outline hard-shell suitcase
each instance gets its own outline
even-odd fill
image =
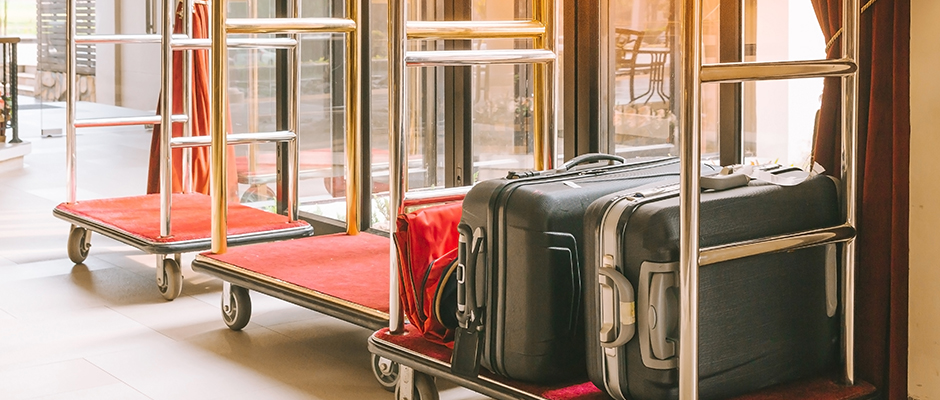
[[[533,382],[544,382],[585,376],[582,299],[583,219],[587,206],[600,197],[613,192],[667,179],[678,180],[679,162],[674,158],[615,165],[577,165],[598,160],[623,159],[615,156],[593,154],[576,158],[559,170],[536,173],[510,174],[510,178],[479,182],[465,197],[461,219],[457,277],[458,317],[461,326],[456,331],[452,370],[457,375],[476,376],[481,364],[496,373],[514,379]]]
[[[649,186],[600,198],[586,210],[586,269],[585,312],[589,378],[616,399],[678,399],[678,259],[679,205],[677,188]],[[726,398],[780,383],[823,373],[837,363],[839,330],[836,245],[825,245],[788,252],[760,255],[702,266],[699,271],[699,363],[700,399]],[[701,195],[701,247],[707,247],[786,234],[837,225],[841,219],[836,181],[826,176],[816,176],[794,186],[780,186],[759,181],[723,191],[704,191]]]

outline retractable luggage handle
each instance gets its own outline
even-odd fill
[[[481,226],[472,231],[468,224],[459,224],[458,229],[459,235],[457,277],[457,318],[459,325],[455,332],[454,347],[451,362],[451,370],[455,375],[467,377],[476,377],[479,373],[480,361],[483,339],[483,323],[485,308],[481,306],[483,294],[482,287],[477,285],[479,271],[477,267],[478,256],[485,251],[484,244],[485,232]]]

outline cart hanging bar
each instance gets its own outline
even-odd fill
[[[751,62],[712,64],[703,65],[701,71],[701,82],[732,82],[766,80],[778,80],[804,78],[845,76],[857,72],[857,65],[851,60],[811,60],[809,61],[768,62]]]
[[[162,44],[162,35],[83,35],[76,38],[76,44]],[[288,48],[296,45],[297,41],[290,38],[227,38],[227,47],[232,48]],[[209,49],[211,44],[210,39],[191,38],[189,35],[173,34],[171,44],[174,50],[196,50]]]
[[[405,64],[410,67],[433,66],[457,66],[503,64],[542,63],[548,63],[556,60],[555,52],[544,50],[526,50],[455,50],[433,51],[409,51],[405,57]]]
[[[280,131],[278,132],[248,133],[234,134],[227,134],[227,141],[229,145],[235,145],[261,143],[292,141],[296,139],[296,135],[292,132],[286,131]],[[210,146],[211,141],[210,137],[204,136],[196,136],[192,137],[179,137],[171,139],[171,147],[176,148],[189,148]]]
[[[93,34],[91,35],[82,35],[74,38],[76,44],[158,44],[162,43],[162,34]],[[174,34],[171,38],[175,41],[189,38],[189,36],[182,34]]]
[[[405,94],[406,82],[405,67],[410,66],[454,66],[533,63],[533,72],[534,156],[534,166],[537,171],[554,168],[556,153],[556,102],[555,89],[557,56],[555,50],[557,38],[554,24],[557,4],[552,0],[531,0],[532,20],[523,21],[406,21],[406,0],[388,0],[389,92],[390,211],[392,219],[401,210],[407,191],[407,128],[405,118]],[[483,39],[488,38],[533,38],[533,49],[497,50],[406,51],[407,39]],[[392,242],[390,246],[390,290],[389,331],[400,334],[403,328],[403,316],[399,300],[398,263],[397,250]],[[391,224],[390,232],[393,236],[397,226]]]
[[[98,118],[80,119],[74,121],[74,128],[106,127],[144,125],[160,124],[163,118],[159,115],[153,115],[151,116],[115,117]],[[189,121],[188,115],[184,114],[176,114],[171,116],[172,123],[184,123]]]
[[[702,66],[702,1],[680,2],[682,20],[680,33],[682,64],[680,83],[682,90],[680,109],[680,149],[681,163],[680,186],[679,288],[680,292],[679,349],[679,399],[684,400],[698,399],[698,340],[699,266],[747,256],[842,241],[843,289],[843,341],[844,379],[847,384],[854,384],[854,349],[855,237],[857,182],[857,80],[859,0],[843,0],[843,28],[845,33],[841,60],[765,63],[738,63]],[[701,83],[706,82],[804,78],[805,77],[842,76],[842,177],[845,224],[837,227],[754,241],[704,249],[700,248],[700,188],[699,184],[701,152]]]
[[[227,48],[251,49],[254,48],[282,48],[287,49],[292,48],[297,45],[297,40],[290,38],[227,38]],[[210,39],[174,39],[173,44],[174,50],[195,50],[210,49],[211,45]]]
[[[277,33],[285,34],[290,33],[314,33],[318,32],[339,33],[347,33],[356,31],[356,21],[344,18],[257,18],[255,19],[229,19],[226,24],[228,33],[248,34]]]
[[[705,248],[700,249],[699,266],[704,266],[766,253],[790,251],[827,244],[845,242],[855,238],[856,230],[850,225],[846,224],[839,226],[755,240]]]
[[[346,97],[346,176],[347,234],[359,233],[359,205],[361,197],[361,162],[362,142],[360,125],[361,115],[359,86],[361,79],[359,52],[361,38],[357,21],[361,20],[357,1],[347,1],[346,18],[300,18],[299,5],[296,0],[291,3],[290,18],[226,19],[227,0],[218,0],[211,3],[210,37],[211,41],[210,64],[212,106],[210,123],[211,141],[211,151],[212,243],[211,251],[218,254],[226,252],[227,219],[226,176],[224,172],[226,163],[226,148],[230,137],[233,143],[249,143],[258,139],[255,133],[249,141],[249,136],[226,135],[225,105],[227,101],[227,48],[225,38],[228,33],[249,34],[273,33],[282,34],[319,33],[347,33],[346,48],[347,55],[345,77],[347,82]],[[288,75],[288,134],[293,135],[299,128],[299,97],[298,90],[300,82],[299,49],[296,45],[288,49],[288,63],[292,72]],[[287,198],[287,212],[292,220],[297,218],[299,161],[298,142],[295,137],[289,140],[288,152],[290,189]],[[196,140],[176,141],[179,146],[195,146]],[[289,38],[297,43],[297,37]]]
[[[406,31],[409,39],[430,39],[449,40],[472,39],[518,38],[520,39],[540,37],[545,35],[546,28],[541,22],[533,21],[512,20],[510,21],[410,21],[406,23]]]

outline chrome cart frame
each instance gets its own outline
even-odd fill
[[[173,35],[177,0],[163,0],[162,30],[161,34],[76,35],[76,0],[68,0],[66,12],[66,40],[68,47],[66,58],[66,150],[67,192],[66,201],[54,210],[54,215],[72,224],[68,245],[69,258],[76,263],[82,263],[89,253],[91,232],[96,232],[157,256],[156,265],[157,286],[166,300],[174,300],[180,293],[183,284],[180,269],[180,253],[209,249],[211,241],[209,236],[179,241],[173,240],[174,234],[171,223],[171,212],[173,204],[172,181],[172,149],[182,149],[183,193],[192,193],[191,148],[210,145],[209,138],[201,136],[193,137],[189,116],[192,112],[192,50],[210,49],[210,39],[193,39],[192,12],[184,12],[185,35]],[[81,128],[145,125],[160,124],[159,166],[160,172],[159,213],[159,240],[143,238],[111,223],[107,217],[92,218],[69,208],[77,204],[77,146],[76,129]],[[161,115],[132,117],[77,119],[77,46],[81,44],[161,44]],[[287,228],[238,235],[232,239],[233,244],[243,244],[309,235],[312,231],[309,225],[297,223]],[[229,144],[276,142],[287,142],[290,147],[288,158],[296,160],[297,146],[296,137],[291,131],[266,133],[229,135]],[[223,41],[223,46],[242,48],[284,48],[295,52],[298,41],[294,38],[248,38]],[[183,51],[183,102],[184,114],[173,115],[173,51]],[[292,223],[297,219],[296,199],[297,193],[296,186],[291,186],[287,194],[278,196],[286,196],[288,221]],[[172,123],[182,123],[183,137],[172,138]],[[180,0],[185,10],[193,10],[194,0]],[[296,172],[295,161],[285,174],[290,177]],[[292,111],[296,115],[296,100]]]
[[[844,34],[841,59],[834,60],[730,63],[702,65],[702,0],[678,1],[681,12],[680,48],[682,71],[678,80],[680,91],[681,168],[680,191],[680,306],[679,387],[679,399],[686,400],[698,399],[698,309],[699,267],[765,253],[789,251],[808,247],[842,242],[843,365],[842,382],[850,387],[856,383],[854,368],[854,332],[856,201],[857,78],[859,0],[843,0],[843,10],[857,10],[843,13]],[[701,87],[702,83],[792,79],[809,77],[841,77],[843,134],[841,183],[845,199],[843,224],[823,229],[702,249],[699,243],[701,143]],[[379,331],[369,339],[370,352],[398,363],[400,377],[395,397],[399,400],[436,399],[437,394],[430,376],[446,378],[468,388],[498,399],[542,399],[546,398],[524,390],[527,385],[517,385],[484,373],[474,380],[453,375],[448,362],[417,350],[406,348],[383,338],[404,332],[398,305],[398,282],[392,279],[390,303],[393,309],[388,332]],[[437,54],[408,55],[404,48],[405,38],[424,37],[410,31],[420,26],[425,32],[434,27],[446,31],[438,36],[423,32],[426,37],[447,38],[490,37],[485,33],[497,31],[495,27],[478,30],[471,36],[458,36],[459,29],[447,27],[446,23],[428,26],[404,21],[405,7],[403,0],[389,0],[390,76],[392,82],[405,82],[402,65],[431,65]],[[396,156],[403,154],[405,126],[403,122],[404,85],[393,84],[390,88],[391,126],[396,129],[391,148]],[[398,199],[404,188],[404,172],[393,169],[393,175],[402,178],[392,185],[393,199]],[[393,248],[392,277],[397,276],[397,266]],[[439,60],[444,65],[467,65],[473,62],[448,64]],[[453,55],[443,60],[455,60],[459,56]],[[601,43],[609,43],[602,36]]]

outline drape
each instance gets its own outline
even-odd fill
[[[193,108],[190,118],[193,136],[209,136],[210,114],[209,73],[208,67],[209,63],[207,50],[193,51],[192,90]],[[209,194],[210,186],[210,153],[208,147],[192,148],[192,162],[193,192]],[[156,123],[153,130],[148,174],[147,193],[159,193],[159,165],[161,125]],[[184,114],[183,103],[183,61],[181,52],[173,52],[173,109],[175,114]],[[201,3],[195,3],[193,13],[193,38],[208,38],[208,26],[209,18],[208,5]],[[229,201],[237,202],[237,179],[234,152],[233,148],[229,146],[227,172]],[[173,171],[172,188],[173,193],[182,192],[182,150],[174,149],[172,156]],[[174,33],[185,34],[185,28],[182,21],[183,3],[179,3],[175,19]],[[182,137],[182,124],[173,124],[172,137]],[[226,132],[232,133],[230,116],[227,116]],[[157,113],[162,113],[158,102]]]
[[[870,4],[860,19],[859,91],[858,218],[855,337],[857,378],[873,383],[887,400],[907,400],[909,181],[910,119],[909,104],[910,0],[879,0]],[[832,174],[838,176],[841,167],[840,78],[828,78],[825,83],[814,150],[817,161]],[[841,27],[841,0],[812,0],[825,38],[831,39]],[[828,58],[840,58],[842,38],[835,38],[828,50]]]

